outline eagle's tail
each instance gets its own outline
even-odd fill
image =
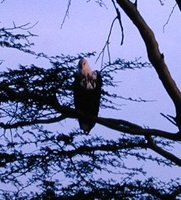
[[[96,123],[92,123],[79,121],[80,129],[81,129],[85,132],[84,133],[88,134],[95,124]]]

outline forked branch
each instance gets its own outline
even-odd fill
[[[117,0],[117,2],[122,9],[124,10],[127,15],[137,28],[138,29],[143,40],[144,40],[147,51],[148,57],[150,61],[154,67],[162,83],[168,94],[172,100],[175,106],[176,114],[175,120],[180,131],[181,129],[181,93],[175,82],[172,77],[164,60],[164,55],[160,52],[158,44],[154,34],[150,27],[148,25],[143,18],[135,6],[131,1],[127,0]]]

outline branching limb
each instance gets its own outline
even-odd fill
[[[181,166],[181,159],[169,152],[158,146],[151,137],[152,136],[148,136],[147,139],[148,143],[148,147],[160,155],[176,164],[176,165]]]
[[[100,124],[110,128],[114,130],[120,131],[121,132],[128,133],[132,135],[139,135],[146,136],[151,135],[161,137],[175,141],[181,141],[181,138],[179,133],[173,133],[161,130],[155,129],[143,128],[140,126],[136,124],[123,120],[117,119],[119,120],[107,118],[103,118],[99,117],[98,119],[97,117],[97,122]]]
[[[16,128],[20,127],[20,125],[24,126],[31,125],[34,123],[32,122],[37,122],[38,124],[49,123],[54,123],[64,119],[67,117],[70,118],[85,118],[89,119],[94,120],[98,123],[109,128],[120,132],[127,133],[132,135],[136,135],[145,136],[149,135],[161,137],[174,141],[181,141],[181,138],[179,133],[173,133],[161,130],[156,129],[144,128],[136,124],[129,122],[125,120],[108,118],[104,118],[100,117],[96,118],[90,116],[86,116],[82,113],[68,106],[61,106],[58,102],[56,103],[52,101],[51,105],[54,110],[61,114],[59,117],[54,118],[45,120],[27,121],[18,122],[14,124],[6,124],[0,123],[0,127],[8,129],[9,128]],[[48,100],[49,104],[51,101]]]
[[[28,23],[21,25],[17,26],[15,23],[14,21],[13,23],[13,27],[11,28],[6,28],[6,30],[13,30],[17,29],[24,30],[29,30],[35,27],[39,22],[38,21],[32,25],[31,24],[29,21]],[[37,36],[31,33],[30,34],[30,35],[35,36]]]
[[[98,56],[96,60],[96,62],[98,61],[101,55],[102,55],[101,67],[103,65],[104,53],[107,47],[108,59],[109,59],[109,63],[111,63],[111,57],[109,47],[110,42],[110,38],[114,24],[117,19],[119,22],[119,23],[121,30],[121,43],[120,43],[122,46],[124,39],[124,31],[122,23],[121,16],[119,9],[117,8],[114,0],[112,0],[113,5],[116,11],[117,16],[113,19],[109,32],[106,42],[102,50]]]
[[[150,61],[154,67],[162,83],[168,94],[172,100],[175,106],[176,114],[175,120],[179,129],[181,130],[181,93],[175,82],[172,77],[164,60],[164,55],[160,52],[159,47],[153,32],[151,29],[147,24],[134,5],[131,1],[127,0],[117,0],[117,2],[127,15],[132,21],[135,25],[139,31],[145,43],[147,50],[148,57]]]
[[[166,115],[162,113],[159,113],[164,117],[170,122],[174,125],[177,126],[177,124],[175,122],[174,117],[170,116],[171,115]]]
[[[124,39],[124,31],[121,18],[121,14],[118,8],[116,7],[115,0],[112,0],[113,5],[116,11],[117,17],[116,18],[118,19],[121,30],[121,43],[120,43],[122,46]]]
[[[105,44],[102,50],[98,56],[96,60],[96,63],[98,61],[101,55],[102,55],[102,64],[100,65],[103,65],[104,53],[106,48],[107,48],[109,60],[110,64],[111,62],[110,58],[111,60],[111,58],[109,50],[110,38],[112,32],[113,26],[117,18],[116,16],[112,22],[108,36]]]

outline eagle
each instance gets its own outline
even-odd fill
[[[76,73],[75,72],[75,77],[73,86],[74,104],[76,110],[80,112],[85,116],[92,117],[97,117],[98,115],[100,105],[101,91],[102,83],[102,79],[99,71],[95,70],[96,71],[92,71],[89,65],[87,60],[85,58],[81,58],[78,64],[78,69]],[[95,121],[92,119],[87,119],[79,118],[78,120],[80,128],[81,129],[86,133],[89,133],[91,129],[95,126]]]

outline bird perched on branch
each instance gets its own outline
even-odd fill
[[[74,102],[75,108],[83,114],[84,118],[82,117],[78,119],[80,127],[85,133],[89,133],[92,128],[93,128],[95,124],[95,120],[89,118],[93,117],[97,117],[98,115],[100,103],[101,93],[102,81],[100,73],[97,71],[92,71],[89,65],[87,60],[85,58],[81,58],[78,64],[78,69],[76,73],[75,72],[75,77],[73,90],[74,96]]]

